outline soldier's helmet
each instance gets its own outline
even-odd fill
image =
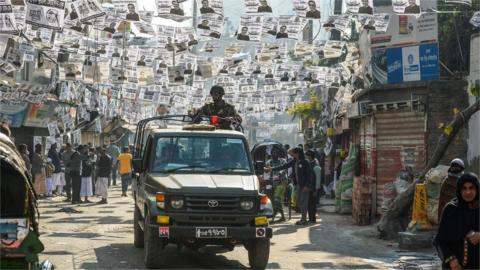
[[[224,95],[225,93],[224,88],[221,86],[216,85],[211,88],[210,92],[211,96],[213,94],[217,94]]]

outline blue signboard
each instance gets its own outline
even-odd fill
[[[424,44],[415,46],[396,48],[389,48],[386,50],[387,66],[387,73],[388,83],[397,83],[414,81],[439,80],[439,66],[438,43],[431,43],[429,44]]]

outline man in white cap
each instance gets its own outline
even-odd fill
[[[450,166],[448,170],[448,175],[443,181],[441,186],[440,193],[438,209],[438,220],[440,220],[443,212],[443,209],[447,203],[456,197],[457,180],[464,172],[465,166],[463,161],[459,158],[455,158],[450,162]]]

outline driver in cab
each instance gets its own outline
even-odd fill
[[[206,116],[208,117],[213,116],[217,116],[220,118],[218,122],[217,128],[222,129],[232,129],[231,126],[233,120],[239,124],[242,122],[242,119],[237,113],[234,106],[224,101],[223,97],[225,93],[223,87],[216,85],[211,88],[210,92],[213,102],[206,104],[199,109],[193,112],[193,122],[198,123],[201,121],[200,116]]]

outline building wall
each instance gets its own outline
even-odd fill
[[[467,166],[467,171],[472,171],[479,175],[480,175],[480,112],[476,112],[472,117],[469,122],[468,129],[468,141]],[[478,34],[473,35],[471,40],[470,61],[470,71],[469,80],[472,81],[476,80],[480,80],[480,57],[479,53],[480,49],[480,34],[476,33]],[[473,104],[475,101],[475,97],[469,97],[470,104]]]

